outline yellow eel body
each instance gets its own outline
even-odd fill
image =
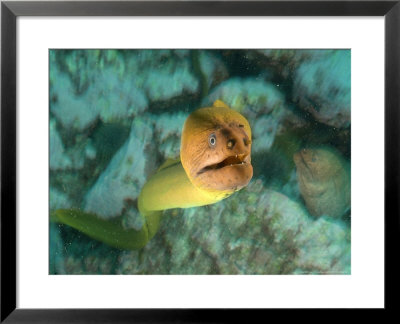
[[[253,174],[251,163],[251,129],[246,119],[239,113],[231,109],[221,101],[217,100],[212,107],[201,108],[191,113],[185,122],[182,133],[180,160],[167,160],[144,186],[138,198],[138,208],[144,224],[141,230],[125,229],[120,222],[99,219],[96,215],[83,212],[75,209],[54,211],[49,215],[52,221],[68,225],[84,233],[93,238],[120,249],[141,249],[155,235],[158,229],[163,210],[174,208],[187,208],[212,204],[230,196],[234,192],[246,186],[251,179]]]

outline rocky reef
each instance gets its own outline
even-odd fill
[[[64,225],[50,224],[50,274],[351,274],[351,244],[350,207],[340,215],[330,215],[329,211],[314,212],[299,184],[294,155],[303,148],[328,147],[335,151],[346,164],[350,163],[351,122],[350,117],[350,50],[50,50],[50,211],[62,208],[79,208],[105,219],[120,221],[127,227],[140,228],[143,224],[137,208],[137,199],[143,185],[165,160],[178,157],[183,123],[189,114],[197,108],[211,105],[218,98],[246,117],[252,129],[252,160],[254,175],[248,186],[219,203],[202,207],[164,211],[159,232],[142,250],[124,251],[112,248]]]

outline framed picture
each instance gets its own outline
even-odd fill
[[[2,152],[1,319],[9,322],[32,321],[161,321],[233,321],[238,313],[273,308],[393,308],[393,300],[388,297],[397,280],[390,264],[398,242],[398,218],[389,215],[398,215],[398,169],[399,1],[322,1],[308,2],[242,1],[78,2],[6,2],[2,2]]]

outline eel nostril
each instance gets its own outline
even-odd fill
[[[227,148],[229,149],[233,149],[233,146],[234,148],[236,142],[235,139],[232,139],[228,140],[227,144]]]

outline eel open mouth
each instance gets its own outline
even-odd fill
[[[207,166],[201,169],[198,173],[199,174],[203,173],[210,170],[215,170],[223,168],[229,166],[238,165],[242,165],[247,163],[245,160],[248,155],[249,154],[235,154],[237,155],[230,156],[218,163]]]

